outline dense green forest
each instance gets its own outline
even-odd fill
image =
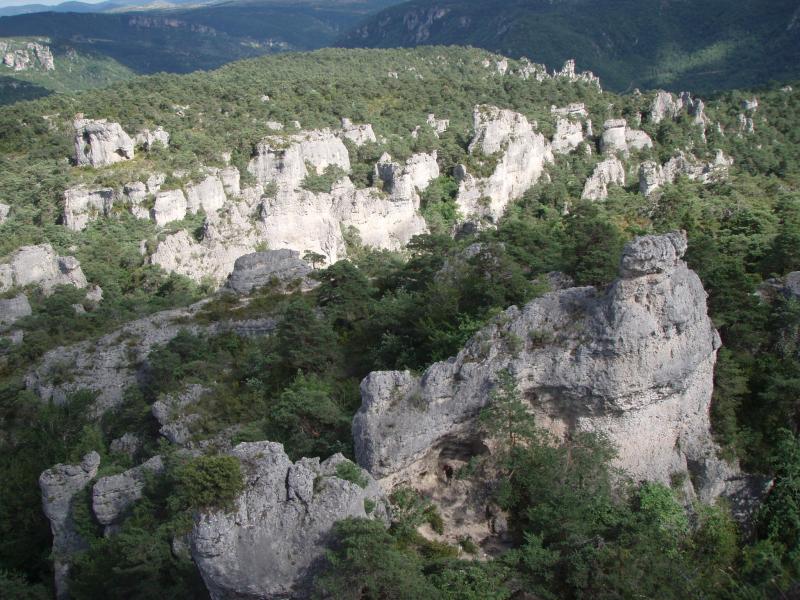
[[[656,144],[634,158],[665,160],[687,146],[702,159],[721,149],[736,160],[727,180],[707,186],[681,178],[653,201],[640,194],[635,178],[600,202],[580,201],[581,191],[599,156],[580,152],[559,158],[544,179],[513,204],[496,228],[452,238],[450,231],[456,217],[454,165],[467,161],[474,104],[487,103],[520,111],[550,136],[555,122],[549,107],[583,101],[595,121],[647,112],[653,94],[621,96],[557,78],[540,82],[496,74],[484,66],[485,50],[432,47],[411,50],[331,50],[242,61],[209,73],[149,76],[86,93],[50,97],[0,108],[0,199],[14,207],[11,219],[0,226],[0,256],[26,244],[46,242],[79,258],[88,279],[104,288],[104,301],[94,310],[75,312],[83,294],[68,287],[49,297],[31,291],[32,315],[19,322],[25,341],[0,350],[0,597],[49,598],[52,575],[50,527],[40,508],[38,475],[58,462],[76,463],[90,449],[101,453],[101,476],[131,467],[131,457],[111,451],[110,441],[129,431],[145,439],[137,458],[163,455],[168,469],[152,480],[117,534],[106,538],[90,513],[88,495],[76,508],[79,531],[88,544],[70,572],[74,598],[204,598],[207,593],[192,562],[172,544],[189,529],[195,509],[229,503],[242,487],[238,463],[227,456],[187,457],[159,437],[150,406],[190,382],[208,386],[191,433],[196,441],[228,436],[234,441],[281,441],[292,458],[353,453],[350,422],[360,403],[358,382],[373,369],[422,369],[455,354],[476,330],[510,305],[520,305],[547,291],[541,275],[563,270],[579,285],[605,286],[616,277],[622,245],[637,234],[685,229],[689,240],[687,260],[707,289],[710,314],[722,337],[712,409],[714,433],[724,452],[750,471],[774,476],[775,484],[751,525],[735,524],[726,505],[692,505],[666,485],[622,480],[609,464],[616,450],[598,435],[556,440],[530,419],[519,419],[521,401],[511,378],[494,392],[493,407],[482,416],[487,432],[524,442],[505,445],[458,476],[480,478],[488,469],[503,475],[496,501],[511,516],[514,548],[490,561],[469,560],[476,549],[467,538],[457,547],[427,540],[416,531],[423,522],[437,527],[437,508],[411,490],[392,495],[394,520],[388,530],[374,520],[349,520],[338,523],[327,569],[314,584],[319,598],[471,599],[540,598],[786,598],[798,593],[800,566],[800,301],[778,297],[766,303],[755,293],[762,281],[800,269],[800,97],[780,85],[707,97],[706,113],[713,123],[704,142],[688,116],[642,125]],[[299,120],[304,128],[337,127],[341,116],[372,124],[383,143],[351,148],[354,183],[371,184],[372,166],[384,150],[401,159],[418,150],[437,150],[442,175],[422,194],[422,210],[432,232],[415,238],[405,252],[376,251],[349,237],[348,259],[314,272],[321,285],[311,292],[284,294],[265,286],[244,305],[228,294],[218,294],[197,314],[198,323],[273,315],[280,321],[273,336],[259,337],[184,332],[149,355],[147,376],[125,391],[124,405],[99,420],[90,418],[91,393],[77,392],[63,404],[44,403],[25,387],[24,375],[48,349],[105,334],[133,318],[198,300],[212,291],[146,263],[139,251],[140,240],[155,243],[166,232],[128,215],[94,221],[84,232],[70,232],[59,223],[63,189],[77,182],[117,185],[154,171],[219,165],[226,150],[243,173],[267,120]],[[127,131],[160,124],[173,134],[170,149],[138,153],[135,160],[90,172],[70,166],[73,113],[119,121]],[[759,101],[754,134],[736,135],[742,102],[756,94]],[[452,120],[441,137],[408,135],[430,113]],[[478,240],[483,248],[448,278],[438,276],[444,263]],[[169,228],[199,226],[198,218]]]
[[[410,47],[422,44],[469,44],[514,57],[526,56],[532,60],[555,66],[570,58],[599,75],[608,87],[617,91],[661,87],[676,91],[706,92],[764,84],[769,81],[796,78],[800,55],[800,28],[797,21],[797,3],[790,0],[706,0],[702,2],[645,0],[538,0],[532,1],[414,0],[391,7],[368,19],[338,42],[347,47]]]

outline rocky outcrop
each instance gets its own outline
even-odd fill
[[[381,517],[385,515],[385,503],[380,488],[366,472],[362,472],[365,487],[337,476],[337,466],[348,462],[340,453],[324,461],[305,458],[292,463],[280,444],[268,442],[241,443],[231,453],[241,461],[245,477],[245,490],[237,499],[233,512],[207,511],[197,517],[191,536],[191,552],[213,600],[260,599],[265,600],[308,597],[312,580],[322,564],[334,522],[350,517]]]
[[[707,502],[722,494],[736,494],[746,487],[736,468],[720,461],[710,433],[709,414],[715,358],[720,341],[706,310],[705,293],[697,275],[680,259],[687,247],[685,233],[635,238],[624,250],[619,277],[604,294],[592,287],[574,288],[549,293],[521,308],[512,307],[473,337],[456,357],[433,365],[420,378],[409,372],[373,372],[361,383],[362,405],[353,422],[356,460],[387,487],[403,482],[411,484],[436,467],[444,448],[460,447],[467,454],[482,438],[476,417],[489,401],[501,370],[508,370],[538,423],[559,436],[575,431],[603,432],[618,448],[617,465],[633,478],[669,483],[676,475],[687,475],[684,493]]]
[[[75,161],[78,166],[84,166],[101,167],[134,158],[134,142],[118,123],[110,122],[105,119],[95,120],[83,118],[79,115],[74,122],[75,136],[74,144],[75,150]]]
[[[184,219],[187,213],[188,205],[186,198],[182,190],[177,189],[166,191],[161,191],[156,195],[154,205],[150,215],[160,228],[173,221],[178,221]]]
[[[650,107],[650,121],[657,124],[666,119],[676,119],[680,114],[683,109],[683,103],[681,99],[668,92],[660,90],[657,93]]]
[[[625,169],[620,160],[612,156],[597,164],[592,174],[585,184],[581,197],[583,199],[596,201],[608,198],[608,185],[612,185],[625,186]]]
[[[166,395],[154,403],[152,407],[152,414],[160,426],[159,433],[171,443],[180,446],[185,446],[189,444],[191,437],[190,427],[200,416],[191,410],[210,389],[198,384],[189,384],[179,393]]]
[[[556,130],[551,143],[553,153],[558,154],[567,154],[577,148],[583,142],[584,138],[583,126],[581,122],[571,120],[567,118],[558,118],[556,122]]]
[[[428,113],[426,121],[427,125],[432,128],[437,135],[443,134],[449,127],[450,123],[450,119],[437,119],[434,113]]]
[[[32,310],[29,302],[25,294],[20,293],[16,297],[5,299],[0,299],[0,329],[13,324],[20,319],[32,314]]]
[[[554,105],[551,105],[551,114],[552,114],[558,117],[567,118],[571,117],[574,118],[588,118],[588,112],[585,107],[585,103],[571,103],[564,107],[558,107]]]
[[[143,441],[139,435],[128,432],[120,437],[112,440],[109,447],[111,452],[125,455],[132,459],[139,453],[143,445]]]
[[[420,198],[418,192],[427,188],[430,182],[438,177],[440,173],[437,161],[437,155],[435,151],[430,154],[422,153],[414,154],[402,164],[393,161],[388,153],[383,154],[375,166],[375,179],[381,181],[385,192],[389,193],[392,198],[399,202],[410,201],[414,204],[415,209],[419,208]]]
[[[707,184],[723,180],[727,177],[728,170],[734,161],[718,151],[713,161],[707,162],[700,161],[693,156],[680,152],[673,157],[662,166],[652,161],[646,161],[640,166],[639,175],[639,187],[642,194],[648,197],[664,186],[675,182],[679,176],[684,176],[691,180]]]
[[[109,216],[117,195],[112,188],[100,188],[90,189],[83,185],[67,189],[64,193],[64,202],[63,225],[72,231],[82,231],[87,227],[88,223],[102,216]]]
[[[154,456],[141,465],[116,475],[100,478],[94,485],[92,491],[92,510],[98,522],[106,527],[106,532],[110,531],[110,526],[118,522],[128,509],[143,496],[148,475],[161,473],[164,469],[164,464],[161,456]]]
[[[485,219],[495,222],[502,216],[509,202],[518,199],[539,180],[546,164],[553,162],[553,154],[549,143],[543,135],[534,131],[534,126],[521,114],[487,105],[476,106],[473,114],[474,136],[469,146],[469,154],[486,159],[499,156],[492,175],[487,178],[478,178],[472,175],[462,166],[456,174],[459,179],[459,189],[456,201],[461,213],[469,219]]]
[[[92,410],[99,415],[122,402],[124,390],[146,376],[149,368],[148,355],[153,348],[172,339],[183,329],[193,333],[205,332],[209,335],[227,332],[250,336],[269,335],[277,325],[276,320],[268,317],[255,320],[228,320],[199,325],[193,320],[209,301],[205,300],[188,307],[163,311],[128,323],[119,329],[94,340],[89,340],[68,346],[58,347],[44,354],[38,363],[29,370],[25,378],[26,387],[38,395],[42,400],[62,404],[70,393],[83,389],[98,393]],[[67,370],[69,377],[60,376]]]
[[[0,203],[0,225],[6,222],[9,216],[10,210],[10,206],[4,203]]]
[[[350,168],[349,156],[346,148],[340,139],[328,129],[303,132],[287,136],[269,136],[257,145],[255,157],[249,163],[248,170],[262,186],[273,183],[284,190],[298,188],[307,175],[309,167],[318,174],[322,174],[328,166],[336,166],[349,173]]]
[[[240,171],[234,166],[227,166],[219,171],[219,177],[222,183],[223,187],[225,193],[232,196],[238,196],[241,194],[240,181]]]
[[[87,281],[78,261],[73,257],[68,256],[58,257],[50,244],[42,244],[34,246],[25,246],[20,248],[10,256],[6,263],[0,263],[0,294],[14,287],[37,286],[46,294],[51,294],[58,285],[71,285],[78,288],[83,288],[87,287]]]
[[[565,79],[571,82],[581,82],[588,83],[597,87],[600,88],[600,79],[590,71],[580,72],[576,72],[576,62],[573,58],[565,62],[561,70],[553,72],[553,78],[558,78]]]
[[[144,129],[137,134],[134,139],[136,145],[143,147],[147,151],[151,150],[156,144],[158,144],[165,148],[169,147],[170,135],[163,127],[159,126],[153,130]]]
[[[52,71],[56,69],[53,55],[49,46],[39,42],[18,42],[11,40],[0,41],[0,53],[3,65],[17,72],[32,70]],[[47,42],[48,40],[40,40]]]
[[[342,130],[340,134],[342,138],[352,141],[357,147],[368,143],[376,143],[377,139],[375,135],[371,124],[354,124],[350,119],[342,118],[341,121]]]
[[[610,119],[605,122],[603,126],[604,130],[600,142],[601,151],[607,154],[620,153],[627,157],[631,151],[638,151],[653,147],[653,143],[648,134],[643,131],[629,128],[625,119]]]
[[[236,260],[233,271],[227,281],[225,288],[239,294],[249,294],[255,289],[271,284],[282,290],[295,284],[304,291],[311,289],[317,283],[307,278],[313,269],[301,258],[299,252],[287,249],[280,249],[249,254],[241,257]]]
[[[215,174],[209,174],[199,183],[190,183],[185,186],[187,210],[193,214],[201,210],[208,214],[216,211],[222,208],[225,204],[227,200],[223,184],[220,178]]]
[[[72,554],[86,548],[86,544],[76,531],[72,516],[72,509],[75,498],[89,483],[96,476],[101,457],[95,451],[83,456],[82,462],[78,465],[69,465],[59,464],[43,472],[39,478],[39,485],[41,493],[43,510],[50,523],[53,536],[53,553],[56,597],[60,600],[69,598],[67,584],[69,569],[68,557]]]

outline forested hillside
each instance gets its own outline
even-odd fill
[[[682,0],[582,0],[488,1],[415,0],[386,9],[358,26],[339,42],[346,47],[411,47],[423,44],[468,44],[515,57],[523,56],[552,66],[571,58],[600,75],[607,86],[618,91],[660,87],[677,91],[685,89],[703,92],[764,84],[770,81],[797,77],[800,54],[800,28],[797,3],[792,0],[705,0],[701,3]]]
[[[99,90],[53,96],[0,108],[0,271],[4,278],[21,248],[49,243],[59,263],[52,284],[11,281],[0,302],[26,297],[31,313],[1,324],[0,362],[0,597],[52,598],[54,577],[75,598],[221,598],[242,581],[262,588],[286,575],[269,561],[215,563],[214,535],[251,522],[273,496],[292,507],[275,520],[292,524],[294,506],[330,517],[348,497],[347,515],[306,550],[277,526],[251,545],[278,565],[317,550],[319,560],[299,584],[308,598],[792,598],[800,580],[800,300],[791,273],[800,271],[800,93],[793,82],[682,99],[652,91],[622,95],[600,89],[595,80],[566,68],[554,78],[535,65],[470,48],[432,46],[410,50],[324,50],[243,60],[207,73],[140,77]],[[761,484],[747,513],[718,493],[707,503],[699,493],[710,470],[690,461],[669,476],[640,481],[618,470],[619,449],[602,434],[578,429],[560,432],[530,411],[538,401],[512,369],[500,369],[473,421],[483,440],[470,455],[447,439],[458,468],[439,474],[433,493],[417,472],[382,494],[378,473],[363,462],[353,420],[379,371],[406,382],[455,355],[467,375],[501,354],[511,360],[559,351],[557,363],[579,360],[600,334],[582,326],[571,293],[608,322],[625,321],[613,294],[672,276],[619,264],[624,247],[638,235],[686,232],[644,240],[646,245],[670,240],[673,266],[685,277],[672,293],[705,320],[703,296],[685,296],[693,280],[679,259],[699,276],[716,336],[705,335],[708,368],[714,365],[710,428],[720,456],[740,479]],[[262,280],[245,293],[189,264],[208,248],[221,255],[242,243],[231,230],[274,226],[284,202],[301,204],[286,220],[307,235],[294,260],[307,263],[298,278]],[[520,143],[525,162],[537,143],[542,172],[497,215],[491,180]],[[366,211],[414,205],[411,242],[368,243],[380,220],[347,225],[365,197]],[[435,413],[444,378],[428,375],[405,399],[389,395],[387,413],[409,403],[412,423]],[[225,182],[221,202],[164,218],[159,201],[192,195],[209,177]],[[442,497],[462,487],[481,492],[479,518],[493,523],[486,543]],[[325,237],[344,240],[334,262],[316,242],[315,217],[343,198],[348,208]],[[512,330],[521,310],[560,298],[550,314],[566,319],[563,329]],[[651,334],[675,341],[697,324],[659,304],[658,315],[677,326]],[[92,164],[90,126],[118,144],[105,163]],[[282,169],[305,144],[326,143],[297,164],[301,174],[284,186]],[[248,253],[282,249],[284,231],[272,238],[247,238]],[[174,240],[185,240],[192,252],[158,263]],[[401,176],[424,166],[427,178],[400,191]],[[657,395],[685,382],[658,381],[641,393]],[[603,358],[622,355],[630,341],[620,334]],[[114,198],[76,210],[69,197]],[[470,183],[483,186],[466,212],[464,198]],[[503,126],[511,132],[493,149],[487,139]],[[275,491],[257,492],[282,464]],[[634,290],[631,306],[661,301]],[[581,398],[593,402],[591,383]]]

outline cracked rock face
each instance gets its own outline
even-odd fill
[[[681,259],[686,247],[685,233],[639,237],[625,247],[619,277],[604,295],[592,287],[566,289],[549,293],[521,308],[512,307],[473,337],[456,357],[433,365],[419,378],[408,372],[373,372],[361,382],[362,406],[352,423],[357,460],[386,486],[415,479],[447,440],[466,438],[475,433],[477,415],[488,402],[500,370],[508,368],[538,422],[558,435],[577,430],[602,431],[619,449],[616,465],[633,478],[669,483],[674,474],[688,475],[686,492],[707,501],[738,486],[738,470],[717,460],[708,415],[713,383],[713,368],[720,340],[706,312],[705,293],[698,277]]]
[[[32,309],[26,295],[24,294],[19,294],[12,298],[4,299],[0,299],[0,328],[11,325],[20,319],[32,314]]]
[[[134,158],[134,142],[118,123],[110,122],[105,119],[96,120],[79,118],[74,121],[75,137],[75,159],[78,166],[102,167],[126,160]]]
[[[139,466],[116,475],[100,478],[94,485],[92,491],[92,510],[98,522],[107,527],[117,522],[136,501],[142,498],[148,473],[163,473],[164,465],[160,456],[155,456]]]
[[[53,536],[53,547],[56,597],[60,600],[68,598],[67,580],[69,571],[69,564],[67,560],[70,554],[85,549],[86,544],[76,531],[72,516],[72,507],[75,496],[83,490],[96,475],[100,464],[100,455],[96,452],[91,452],[83,457],[80,465],[71,465],[59,464],[43,472],[39,478],[43,510],[50,523]]]
[[[78,288],[85,288],[88,284],[79,262],[73,256],[59,257],[49,243],[33,246],[23,246],[11,255],[8,262],[0,264],[0,294],[14,287],[22,287],[33,285],[40,287],[45,294],[51,294],[58,285],[71,285]]]
[[[347,461],[340,453],[326,460],[304,458],[294,463],[286,455],[281,444],[269,442],[241,443],[231,453],[241,461],[245,478],[245,490],[236,501],[233,512],[208,511],[198,515],[190,538],[192,556],[200,571],[212,598],[216,600],[257,599],[265,600],[307,597],[313,577],[324,560],[324,552],[335,522],[348,517],[368,517],[385,518],[385,502],[378,484],[364,471],[367,484],[365,488],[336,476],[336,466]],[[372,509],[368,516],[364,501]]]
[[[456,201],[461,212],[469,219],[475,218],[496,221],[501,217],[510,202],[519,198],[538,181],[544,170],[545,165],[554,161],[550,142],[541,134],[534,131],[534,127],[522,114],[488,105],[475,106],[473,117],[475,133],[468,152],[486,157],[499,156],[494,172],[487,178],[478,178],[471,175],[462,167],[457,174],[460,180]]]
[[[613,184],[621,186],[625,186],[625,171],[624,166],[619,159],[615,157],[611,157],[597,164],[593,173],[590,178],[586,181],[581,198],[595,201],[600,200],[605,200],[608,196],[608,186]]]
[[[642,194],[648,197],[664,186],[675,182],[679,176],[684,176],[691,180],[707,184],[722,180],[727,177],[729,167],[733,164],[733,160],[725,156],[722,151],[717,151],[714,161],[704,162],[699,160],[692,155],[680,152],[667,161],[663,166],[653,161],[646,161],[640,166],[639,175],[639,187]]]
[[[80,185],[66,190],[64,194],[64,207],[63,222],[65,227],[72,231],[81,231],[85,229],[90,221],[94,221],[101,216],[108,216],[113,206],[116,194],[112,188],[89,189],[85,186]]]
[[[626,119],[610,119],[605,122],[603,126],[603,133],[600,142],[600,146],[603,153],[610,154],[621,153],[627,157],[632,150],[637,151],[653,147],[653,143],[648,134],[643,131],[629,128]]]
[[[567,154],[577,148],[584,141],[583,125],[579,122],[573,121],[567,118],[558,118],[556,124],[556,130],[552,142],[552,151],[556,154]]]
[[[354,124],[350,119],[342,118],[341,120],[342,130],[340,136],[351,141],[357,146],[361,146],[367,143],[376,143],[377,139],[375,135],[371,124]]]
[[[301,289],[311,289],[315,283],[307,278],[313,269],[300,256],[299,252],[287,249],[281,249],[254,253],[243,256],[236,260],[233,271],[229,277],[225,287],[239,294],[248,294],[256,289],[276,281],[281,288],[285,288],[293,282],[299,281]]]

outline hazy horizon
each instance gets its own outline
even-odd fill
[[[52,6],[60,4],[67,0],[0,0],[0,8],[6,8],[4,7],[38,4]],[[105,0],[76,0],[84,3],[93,4],[102,2]]]

